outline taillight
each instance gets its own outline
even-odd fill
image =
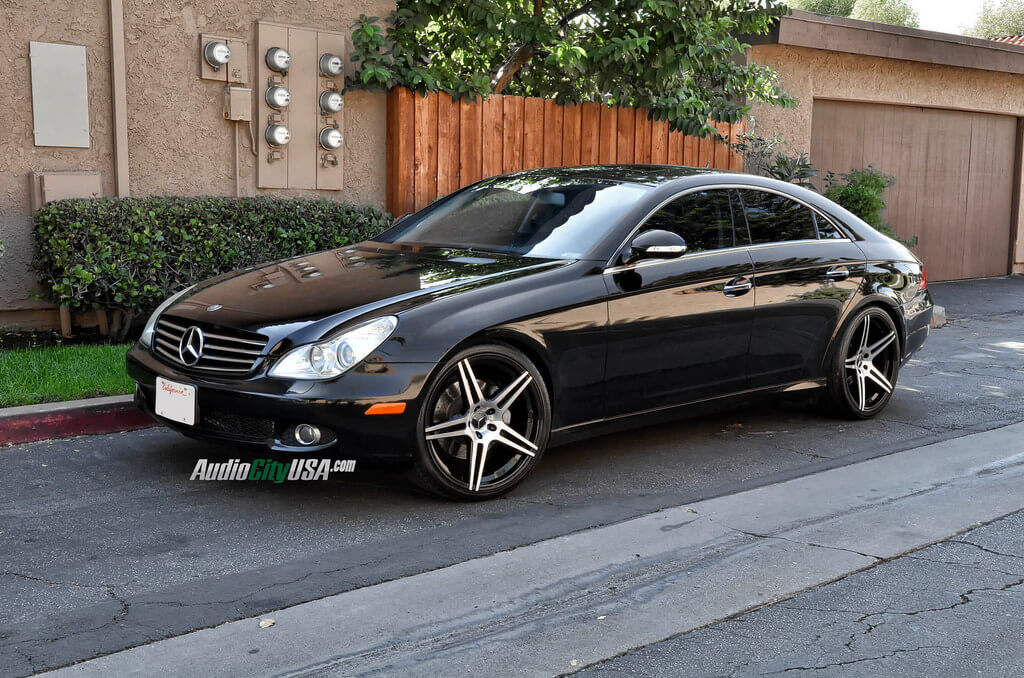
[[[922,266],[921,277],[919,285],[919,291],[927,290],[928,285],[925,270]]]

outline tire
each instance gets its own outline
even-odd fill
[[[417,421],[416,446],[410,478],[413,483],[431,493],[452,499],[471,501],[490,499],[505,494],[521,483],[541,459],[550,437],[551,403],[546,384],[536,366],[522,353],[508,346],[488,344],[472,346],[456,354],[439,369],[425,390]]]
[[[871,419],[885,409],[892,397],[898,378],[902,354],[899,333],[890,315],[880,307],[870,306],[855,314],[844,327],[830,359],[826,399],[827,406],[832,413],[845,418],[858,419]]]

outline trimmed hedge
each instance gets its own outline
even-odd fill
[[[367,239],[385,230],[393,223],[390,215],[372,207],[322,199],[236,198],[214,197],[152,197],[144,198],[69,199],[48,203],[33,214],[35,247],[33,266],[53,302],[69,306],[74,311],[98,308],[123,312],[129,319],[149,312],[167,296],[193,283],[232,270],[278,259],[337,247]]]

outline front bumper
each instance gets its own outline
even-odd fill
[[[266,447],[273,451],[300,454],[326,451],[349,458],[368,457],[408,457],[413,450],[420,391],[434,365],[423,363],[385,363],[363,364],[331,382],[297,381],[270,379],[261,374],[245,379],[222,379],[177,369],[160,361],[147,349],[137,345],[128,352],[126,363],[128,373],[137,384],[135,401],[140,408],[159,422],[190,437],[202,440]],[[156,376],[197,387],[197,425],[190,426],[166,420],[154,414]],[[293,427],[302,423],[315,425],[329,433],[318,445],[300,446],[292,436]],[[366,416],[365,412],[372,404],[407,402],[404,414]]]

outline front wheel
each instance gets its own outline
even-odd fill
[[[901,351],[899,337],[895,324],[889,314],[879,307],[869,307],[856,314],[847,324],[832,355],[828,385],[828,398],[833,411],[842,416],[858,419],[868,419],[880,413],[892,398],[899,372]]]
[[[546,447],[550,433],[551,403],[543,378],[531,361],[519,351],[502,345],[472,346],[457,354],[442,367],[426,389],[418,419],[416,455],[411,477],[414,483],[433,493],[460,500],[479,500],[499,496],[519,484],[539,461]]]

